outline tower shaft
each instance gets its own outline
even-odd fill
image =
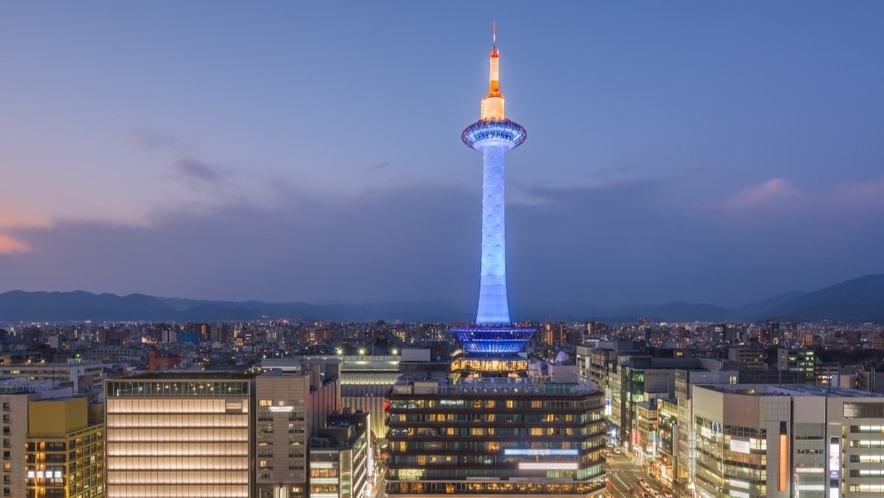
[[[502,143],[498,144],[491,143],[482,147],[484,161],[483,172],[482,256],[481,263],[480,292],[476,324],[510,324],[507,295],[506,280],[505,234],[504,161],[505,151],[510,147]]]

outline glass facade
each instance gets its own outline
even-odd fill
[[[584,495],[603,490],[602,450],[605,446],[606,427],[603,393],[575,385],[533,384],[507,388],[490,382],[469,387],[443,386],[432,392],[413,393],[400,388],[390,395],[387,413],[389,449],[387,491],[390,495],[427,494],[533,494]]]
[[[695,482],[702,489],[713,495],[747,498],[762,498],[767,496],[767,470],[768,466],[767,429],[726,425],[720,422],[697,416],[694,422],[694,428],[696,435],[696,465]],[[776,465],[777,461],[770,464]]]

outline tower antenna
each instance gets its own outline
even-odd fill
[[[496,46],[496,22],[493,21],[492,24],[492,40],[493,46]]]

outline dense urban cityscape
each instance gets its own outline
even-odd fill
[[[507,222],[505,159],[528,140],[528,130],[507,116],[496,22],[491,27],[478,118],[461,131],[461,143],[482,156],[481,227],[477,305],[465,320],[327,319],[341,308],[257,301],[213,301],[129,295],[11,291],[0,293],[0,407],[3,447],[0,498],[429,498],[481,497],[610,498],[858,498],[884,496],[884,275],[871,273],[814,292],[778,294],[745,306],[728,308],[686,303],[618,308],[616,320],[567,302],[569,312],[521,321],[508,292],[507,230],[531,216],[524,208]],[[212,197],[234,196],[226,168],[186,158],[174,163],[187,184],[212,185]],[[777,177],[720,205],[739,208],[769,197],[796,199],[798,189]],[[41,252],[14,237],[0,232],[0,257]],[[173,138],[140,135],[141,145],[153,152],[182,146]],[[222,286],[237,288],[245,275],[222,263],[206,273],[236,275]],[[288,254],[289,246],[266,231],[267,239],[248,242]],[[567,245],[571,231],[594,231],[571,226],[541,245]],[[199,260],[230,241],[208,241],[197,250]],[[437,302],[422,309],[424,314],[458,315]],[[450,271],[440,257],[421,257],[413,267],[429,264]],[[335,265],[367,266],[374,262],[331,257]],[[151,240],[138,250],[161,252],[166,241]],[[195,264],[169,259],[170,272],[182,271]],[[368,246],[371,236],[353,237],[343,245]],[[0,228],[16,234],[16,225],[0,216]],[[329,108],[337,115],[347,106],[343,97]],[[628,244],[653,244],[640,233]],[[312,244],[333,250],[334,242],[307,240]],[[64,273],[68,265],[61,263],[46,274]],[[556,130],[538,133],[545,145]],[[376,172],[389,166],[380,162],[367,169]],[[603,283],[585,283],[604,293]],[[593,260],[584,264],[604,266],[610,262]],[[554,255],[531,264],[553,263]],[[280,187],[281,197],[297,197]]]
[[[4,440],[3,495],[10,496],[281,496],[345,496],[370,498],[378,494],[526,494],[591,495],[596,488],[612,495],[711,496],[786,496],[795,490],[809,494],[836,483],[846,496],[874,496],[884,420],[884,326],[871,324],[837,325],[822,323],[654,323],[644,317],[633,323],[526,323],[519,326],[536,330],[520,357],[502,369],[525,368],[526,377],[483,384],[467,377],[473,366],[445,323],[346,323],[283,321],[236,323],[7,324],[2,333],[2,393]],[[564,490],[569,479],[554,476],[576,467],[585,446],[598,450],[601,467],[581,489]],[[452,477],[421,475],[432,468],[463,471],[466,489],[452,489]],[[586,405],[575,410],[553,404],[560,394]],[[521,469],[539,469],[499,480],[516,461]],[[519,427],[528,432],[518,437],[505,437]],[[539,446],[557,439],[557,449]],[[416,489],[436,482],[443,488]],[[454,369],[463,378],[451,381]]]

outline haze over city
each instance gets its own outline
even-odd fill
[[[371,3],[96,2],[71,4],[7,3],[0,7],[2,57],[0,143],[3,194],[0,203],[0,290],[82,290],[212,299],[325,302],[464,300],[476,295],[481,215],[482,157],[461,144],[459,131],[477,118],[486,83],[491,21],[496,21],[507,115],[527,128],[530,140],[507,156],[507,240],[511,307],[562,301],[605,303],[696,301],[734,305],[792,290],[810,290],[884,269],[880,256],[884,241],[884,65],[884,5],[879,2],[676,3],[533,3]]]

